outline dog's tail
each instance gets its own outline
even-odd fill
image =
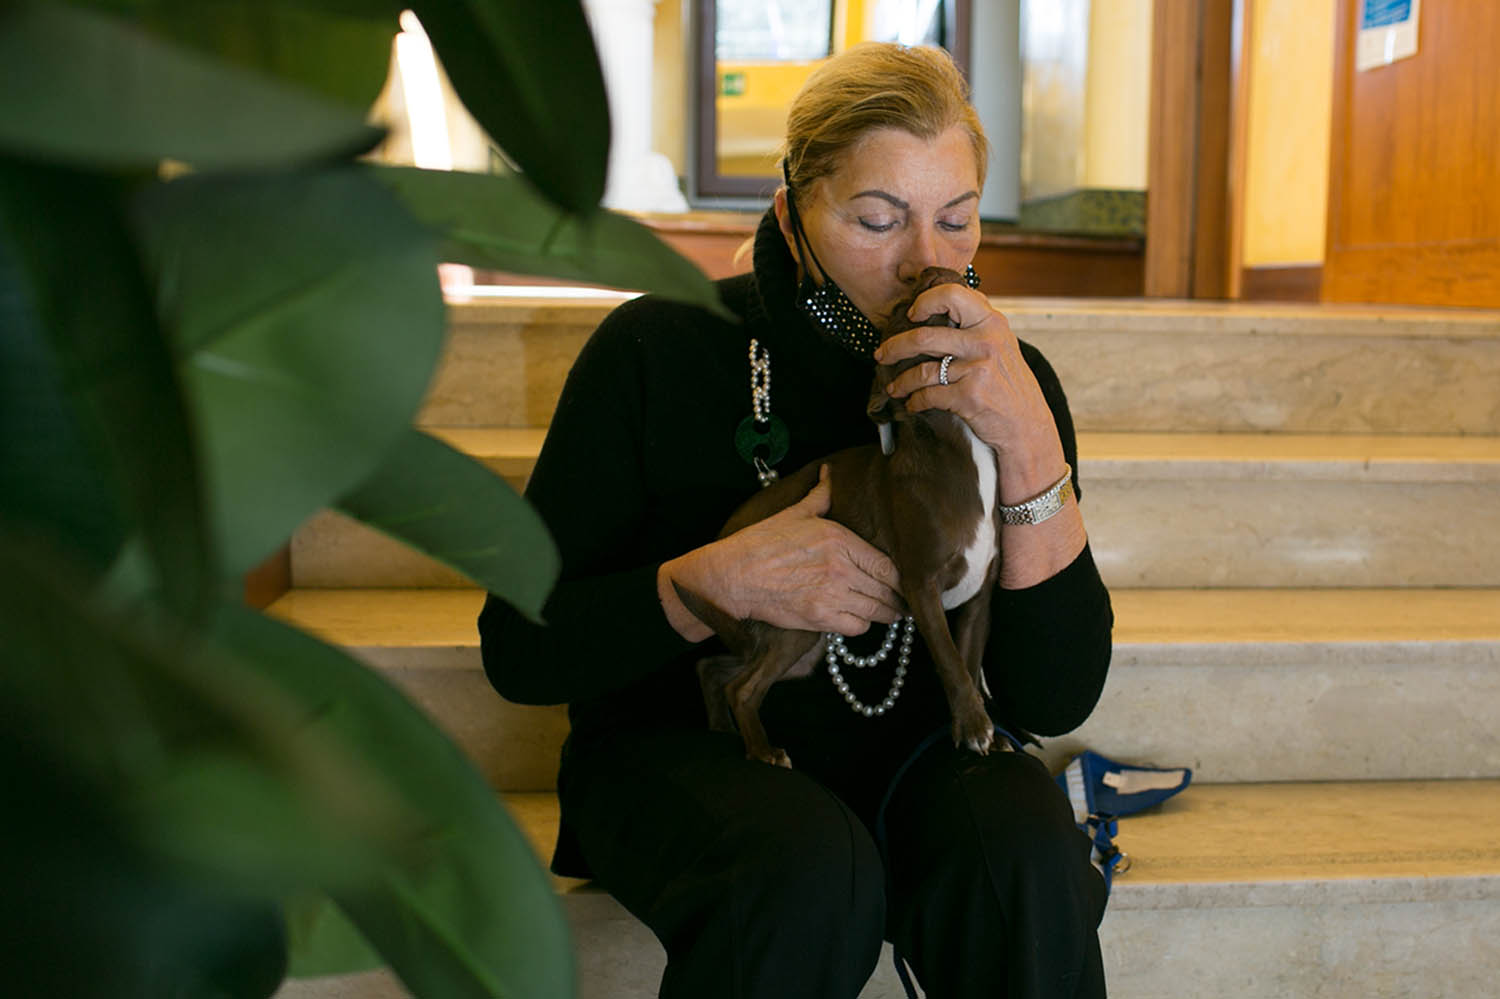
[[[748,653],[754,645],[754,639],[748,622],[734,617],[703,596],[673,580],[672,585],[685,608],[716,633],[731,651],[741,655]]]

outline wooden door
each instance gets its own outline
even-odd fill
[[[1333,105],[1327,251],[1321,296],[1327,301],[1500,307],[1500,4],[1491,0],[1421,0],[1417,54],[1385,66],[1358,72],[1354,57],[1361,0],[1339,0]]]

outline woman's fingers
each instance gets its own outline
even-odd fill
[[[830,472],[827,463],[820,465],[818,481],[810,491],[799,501],[777,515],[797,517],[824,517],[830,508],[832,494]]]

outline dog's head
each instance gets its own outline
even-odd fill
[[[877,366],[867,410],[868,414],[880,429],[883,450],[890,454],[892,443],[889,424],[905,419],[907,415],[904,400],[893,400],[885,390],[890,381],[912,366],[935,358],[924,355],[904,360],[895,364]],[[951,269],[933,266],[925,269],[918,277],[909,296],[894,309],[881,335],[881,341],[921,325],[953,327],[957,325],[946,313],[937,313],[922,323],[913,322],[906,314],[916,299],[930,288],[949,283],[966,283],[963,275]]]

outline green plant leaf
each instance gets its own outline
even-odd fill
[[[338,501],[339,509],[445,563],[540,623],[541,608],[556,579],[560,563],[558,551],[541,519],[505,480],[475,460],[423,432],[413,429],[392,449],[376,473]]]
[[[0,9],[0,150],[31,158],[89,168],[153,168],[166,157],[202,168],[257,168],[352,154],[372,147],[382,133],[364,123],[365,107],[351,107],[312,95],[290,85],[166,42],[117,18],[59,3],[18,0]]]
[[[367,167],[378,180],[396,192],[416,217],[442,235],[439,254],[443,260],[518,273],[550,276],[660,294],[705,308],[724,318],[734,318],[722,304],[715,286],[696,266],[664,243],[648,228],[623,215],[603,210],[585,218],[562,212],[515,177],[397,167]]]
[[[104,468],[105,462],[95,439],[85,431],[58,366],[54,346],[40,316],[33,259],[17,238],[32,235],[16,229],[14,211],[25,203],[14,196],[21,192],[0,180],[0,327],[4,332],[0,337],[0,515],[50,535],[54,543],[69,543],[79,557],[102,570],[119,550],[126,532],[126,517]]]
[[[70,0],[75,3],[114,13],[160,37],[244,68],[266,74],[356,109],[366,109],[375,101],[388,75],[392,39],[398,30],[402,3],[379,0]]]
[[[384,961],[332,899],[322,894],[303,894],[292,899],[283,907],[288,936],[289,958],[288,974],[292,977],[317,977],[361,972],[384,966]]]
[[[216,635],[220,641],[261,664],[266,673],[305,704],[322,706],[317,724],[383,777],[427,823],[428,835],[416,847],[393,855],[378,879],[328,892],[414,994],[432,996],[526,997],[533,999],[572,997],[574,976],[569,932],[552,887],[526,839],[462,753],[414,707],[382,679],[339,652],[291,628],[241,608],[226,608]]]
[[[0,528],[0,633],[5,634],[5,655],[0,660],[0,770],[12,813],[0,827],[0,844],[27,863],[0,865],[6,907],[23,906],[27,924],[5,941],[32,940],[41,963],[19,973],[57,986],[18,994],[127,996],[194,995],[265,996],[284,972],[285,936],[276,896],[286,889],[372,877],[392,838],[384,830],[416,828],[423,819],[394,811],[379,779],[306,722],[310,712],[243,661],[201,642],[192,630],[147,607],[113,608],[88,593],[86,569],[32,533]],[[7,963],[8,988],[16,988],[17,972]],[[71,956],[68,969],[53,966],[63,952]]]
[[[3,728],[105,799],[123,834],[174,863],[235,892],[270,898],[309,885],[343,886],[374,877],[380,860],[427,830],[427,818],[413,812],[382,775],[352,753],[319,721],[329,698],[309,705],[234,646],[208,640],[200,628],[148,604],[114,606],[82,587],[79,568],[65,552],[8,529],[0,531],[0,622],[6,637],[6,655],[0,675]]]
[[[35,745],[22,745],[9,728],[0,730],[0,778],[4,778],[6,821],[0,824],[0,849],[10,861],[0,865],[0,940],[4,940],[6,993],[17,997],[66,996],[76,999],[159,999],[163,995],[262,998],[274,990],[285,974],[287,949],[280,914],[266,901],[217,890],[215,885],[158,855],[131,835],[119,816],[105,806],[100,788],[80,785],[62,760],[41,757]]]
[[[610,121],[603,76],[588,23],[578,0],[553,0],[543,13],[535,4],[512,0],[412,0],[410,5],[422,23],[459,97],[476,121],[550,201],[576,214],[592,214],[603,196],[610,141]]]
[[[204,510],[192,432],[172,359],[158,329],[134,243],[125,224],[120,184],[97,176],[0,161],[0,253],[11,259],[0,272],[11,322],[0,340],[0,378],[11,383],[0,399],[0,510],[65,544],[101,574],[113,562],[126,529],[139,532],[166,600],[179,614],[192,615],[212,594],[217,573]]]
[[[0,663],[0,762],[9,765],[14,745],[26,760],[46,761],[32,776],[51,774],[79,789],[99,835],[149,853],[151,864],[213,898],[263,900],[322,890],[334,899],[418,995],[569,997],[573,978],[568,931],[551,886],[527,841],[464,755],[389,683],[337,649],[238,605],[223,604],[206,634],[144,608],[124,613],[84,594],[67,559],[32,540],[0,529],[0,633],[6,634],[6,657]],[[112,931],[128,939],[134,927],[118,926]],[[134,914],[120,910],[109,917],[127,922]]]
[[[194,176],[151,187],[136,201],[134,216],[146,253],[164,328],[171,334],[200,431],[205,472],[226,572],[238,577],[284,543],[302,521],[369,476],[408,427],[425,391],[441,347],[445,322],[431,238],[393,197],[361,171],[351,167],[314,172],[248,176]]]

